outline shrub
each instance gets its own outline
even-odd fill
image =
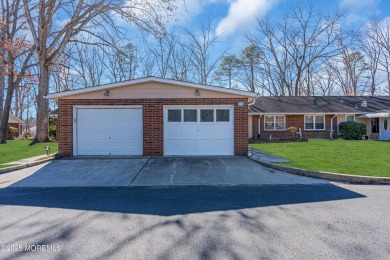
[[[347,140],[359,140],[363,137],[362,136],[366,134],[366,125],[362,123],[354,122],[341,122],[339,126],[339,130],[343,138]]]
[[[49,136],[55,140],[56,140],[56,126],[54,125],[50,125],[49,128]]]
[[[290,127],[285,130],[289,132],[292,134],[292,138],[294,139],[298,139],[299,137],[299,129],[296,127]]]
[[[12,140],[16,138],[18,135],[18,129],[14,127],[10,126],[8,126],[7,133],[7,138],[8,140]]]

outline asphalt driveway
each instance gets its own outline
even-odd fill
[[[138,186],[197,185],[269,185],[284,184],[288,185],[295,184],[321,184],[328,183],[327,181],[289,174],[265,167],[245,157],[163,157],[159,158],[117,159],[61,159],[45,164],[6,174],[0,175],[0,187],[105,187]]]

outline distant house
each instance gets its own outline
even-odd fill
[[[19,137],[22,132],[22,124],[24,124],[24,121],[11,114],[9,116],[8,126],[13,127],[17,129],[17,133],[14,134],[15,137]]]
[[[371,139],[390,140],[390,96],[372,96],[368,97],[358,96],[311,96],[307,97],[258,97],[249,109],[249,123],[248,132],[249,138],[254,138],[258,137],[267,138],[285,138],[287,134],[286,129],[290,127],[299,127],[304,138],[326,138],[339,136],[338,126],[341,122],[350,121],[363,122],[367,127],[367,131],[366,135]]]
[[[49,118],[53,118],[56,119],[58,115],[58,108],[54,110],[51,110],[49,113]]]

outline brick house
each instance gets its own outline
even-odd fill
[[[290,134],[285,130],[290,127],[298,127],[304,138],[328,138],[338,136],[338,126],[341,122],[350,121],[356,121],[366,124],[367,130],[366,135],[371,139],[390,140],[390,96],[379,96],[375,97],[371,96],[312,96],[308,97],[259,97],[250,107],[248,123],[248,138],[276,138],[283,139],[288,138]]]
[[[15,132],[12,136],[8,136],[7,134],[7,139],[9,139],[18,138],[22,132],[22,124],[24,124],[24,121],[11,114],[9,116],[8,126],[17,129],[16,134]]]
[[[254,101],[255,93],[212,86],[152,77],[151,77],[50,94],[46,97],[57,101],[58,106],[57,115],[57,135],[59,147],[59,155],[64,156],[113,155],[243,155],[247,153],[248,147],[248,103]]]

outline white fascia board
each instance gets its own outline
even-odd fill
[[[25,122],[19,118],[11,114],[9,114],[9,118],[11,118],[16,121],[18,122],[16,123],[24,124]]]
[[[94,87],[85,88],[68,91],[48,94],[45,98],[52,99],[58,99],[62,97],[70,96],[74,95],[81,94],[103,90],[116,88],[150,82],[164,83],[186,87],[202,89],[232,94],[250,97],[257,97],[257,93],[250,92],[241,90],[237,90],[220,87],[206,85],[181,81],[151,77],[146,77],[148,78],[144,78],[126,81],[101,85]]]
[[[330,112],[325,113],[321,112],[291,112],[287,113],[277,112],[269,113],[271,112],[249,112],[250,115],[337,115],[341,114],[346,115],[358,115],[362,113],[354,113],[348,112],[350,113],[340,112],[336,112],[328,113]]]

